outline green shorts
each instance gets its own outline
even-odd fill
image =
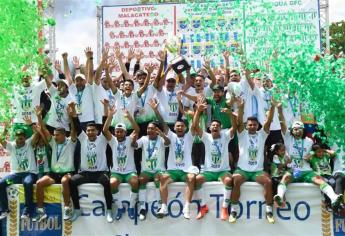
[[[163,173],[170,176],[169,177],[174,181],[172,182],[186,182],[187,178],[187,173],[181,170],[167,170],[167,171]]]
[[[149,181],[154,181],[156,176],[159,175],[160,175],[164,172],[160,171],[152,172],[145,171],[142,171],[140,175],[144,174],[145,175],[149,178]]]
[[[112,172],[114,173],[111,173],[111,177],[114,178],[115,178],[121,183],[128,183],[131,178],[135,176],[137,177],[137,174],[135,172],[131,172],[126,174],[122,174],[116,173]]]
[[[256,177],[263,175],[265,172],[263,170],[259,171],[249,172],[250,171],[245,171],[239,168],[237,168],[234,173],[235,174],[239,174],[245,178],[245,181],[251,181],[255,182],[256,181]]]
[[[214,172],[206,171],[200,174],[201,175],[205,178],[205,182],[217,181],[221,181],[221,178],[226,175],[232,176],[231,175],[229,171],[224,171]]]
[[[300,172],[298,177],[294,177],[294,176],[292,173],[291,176],[292,182],[298,182],[313,183],[312,179],[316,176],[318,175],[313,171],[302,171]]]

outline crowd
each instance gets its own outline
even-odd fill
[[[190,204],[193,197],[201,201],[197,219],[203,218],[208,211],[203,192],[203,182],[220,181],[224,184],[221,219],[234,223],[237,219],[241,185],[247,181],[254,181],[263,186],[263,193],[266,203],[266,220],[274,224],[273,207],[284,207],[288,184],[292,182],[308,182],[319,186],[329,209],[335,211],[343,207],[343,195],[345,183],[345,168],[344,155],[335,152],[337,148],[311,136],[312,126],[302,122],[303,105],[298,98],[298,94],[291,90],[278,101],[273,98],[274,78],[269,73],[246,69],[245,62],[239,69],[230,69],[230,52],[223,52],[225,65],[219,68],[211,68],[210,61],[206,59],[203,68],[194,73],[190,68],[184,73],[176,74],[170,64],[166,66],[166,52],[161,51],[153,62],[141,65],[142,53],[130,49],[125,57],[118,46],[111,52],[105,48],[99,66],[94,68],[92,48],[85,48],[86,64],[81,66],[78,58],[73,57],[73,71],[69,67],[67,53],[62,54],[63,63],[57,61],[53,64],[59,78],[54,77],[49,62],[39,70],[37,79],[25,74],[14,90],[13,105],[14,117],[10,134],[7,125],[0,142],[11,156],[11,174],[0,180],[0,220],[8,216],[9,212],[6,190],[8,185],[22,183],[25,191],[25,206],[21,213],[22,220],[32,217],[33,221],[39,222],[47,218],[44,206],[44,189],[49,185],[62,183],[64,206],[63,219],[75,221],[82,213],[79,202],[78,186],[85,183],[98,183],[103,186],[107,210],[106,218],[109,223],[120,219],[127,210],[130,218],[135,218],[135,204],[139,201],[139,220],[146,220],[146,184],[153,181],[156,188],[155,200],[161,202],[156,217],[167,216],[168,185],[173,182],[186,182],[183,216],[190,219]],[[119,199],[119,186],[122,182],[131,185],[129,206],[126,210]],[[33,201],[33,187],[36,183],[36,209]],[[115,67],[122,69],[120,76],[113,73]],[[135,59],[134,71],[130,69]]]

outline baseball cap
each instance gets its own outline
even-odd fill
[[[75,77],[76,80],[78,77],[84,80],[86,80],[86,78],[84,74],[78,73],[80,74],[76,74]]]
[[[68,88],[69,86],[69,85],[67,81],[68,80],[62,79],[58,79],[60,80],[57,80],[56,84],[57,82],[57,84],[61,82],[64,83]]]
[[[294,123],[293,121],[292,128],[304,128],[304,126],[303,122],[299,121],[295,121]]]
[[[121,129],[125,131],[127,130],[126,127],[127,126],[123,123],[118,123],[115,127],[115,129]]]
[[[219,91],[224,91],[224,88],[220,85],[217,84],[212,87],[212,91],[221,90]]]
[[[25,135],[25,131],[22,129],[17,129],[15,132],[16,137],[18,135]]]

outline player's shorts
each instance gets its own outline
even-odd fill
[[[133,177],[137,177],[137,174],[135,172],[131,172],[126,174],[122,174],[113,172],[111,174],[111,178],[115,178],[121,183],[128,183],[131,178]]]
[[[164,173],[161,171],[152,172],[146,171],[142,171],[140,175],[146,175],[149,179],[149,181],[154,181],[155,177],[158,175],[160,175]]]
[[[46,175],[48,176],[54,180],[55,182],[55,184],[61,184],[61,180],[66,174],[70,174],[72,176],[70,172],[62,173],[57,173],[51,172]]]
[[[237,168],[234,173],[235,174],[239,174],[245,178],[245,181],[255,182],[256,181],[256,177],[263,175],[265,172],[263,170],[250,172],[249,171],[245,171],[239,168]]]
[[[224,171],[214,172],[206,171],[200,174],[201,175],[205,178],[206,183],[207,182],[216,181],[221,181],[222,177],[225,177],[223,176],[227,175],[231,176],[231,173],[228,171]]]
[[[302,171],[300,172],[299,172],[297,176],[293,174],[291,174],[292,183],[293,182],[298,182],[313,183],[313,181],[312,179],[316,176],[318,175],[313,171]]]
[[[174,181],[172,182],[186,182],[188,173],[187,173],[182,170],[167,170],[167,171],[163,173],[170,176],[169,177]]]

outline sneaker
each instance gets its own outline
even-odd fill
[[[266,212],[266,219],[267,219],[269,223],[274,224],[275,223],[275,219],[273,217],[273,213],[271,212]]]
[[[197,220],[198,218],[198,220],[202,218],[208,213],[208,209],[207,205],[203,205],[205,206],[202,206],[196,218]]]
[[[64,207],[63,216],[63,220],[67,221],[65,220],[70,220],[71,218],[72,213],[72,209],[69,207]]]
[[[166,208],[161,208],[157,213],[157,218],[162,218],[168,215],[168,212]]]
[[[141,209],[139,213],[139,220],[143,221],[144,220],[146,219],[147,211],[146,209]]]
[[[23,211],[20,218],[23,220],[26,220],[30,218],[29,209],[26,207],[24,207]]]
[[[44,208],[40,209],[37,208],[36,210],[36,214],[34,218],[31,220],[34,222],[38,222],[38,223],[47,218],[47,214],[45,212]]]
[[[112,215],[112,211],[111,210],[107,210],[106,217],[108,223],[112,223],[114,221]]]
[[[236,223],[237,219],[237,212],[236,211],[232,211],[229,217],[229,223]]]
[[[342,202],[343,200],[343,194],[339,194],[337,198],[333,203],[332,201],[332,208],[335,210],[337,210],[339,206]]]
[[[4,219],[5,218],[9,215],[10,211],[9,210],[5,210],[5,211],[0,212],[0,220]]]
[[[120,220],[122,218],[122,214],[125,213],[125,208],[118,208],[115,218],[116,220]]]
[[[282,207],[283,206],[283,202],[280,196],[279,195],[275,195],[273,198],[273,199],[275,203],[278,207]]]
[[[133,220],[135,217],[135,209],[133,208],[128,208],[128,217]]]
[[[190,211],[189,207],[184,206],[186,207],[183,208],[183,215],[185,219],[190,219]]]
[[[73,214],[71,218],[72,223],[73,222],[76,221],[79,216],[81,216],[81,212],[82,213],[80,209],[74,209]]]

